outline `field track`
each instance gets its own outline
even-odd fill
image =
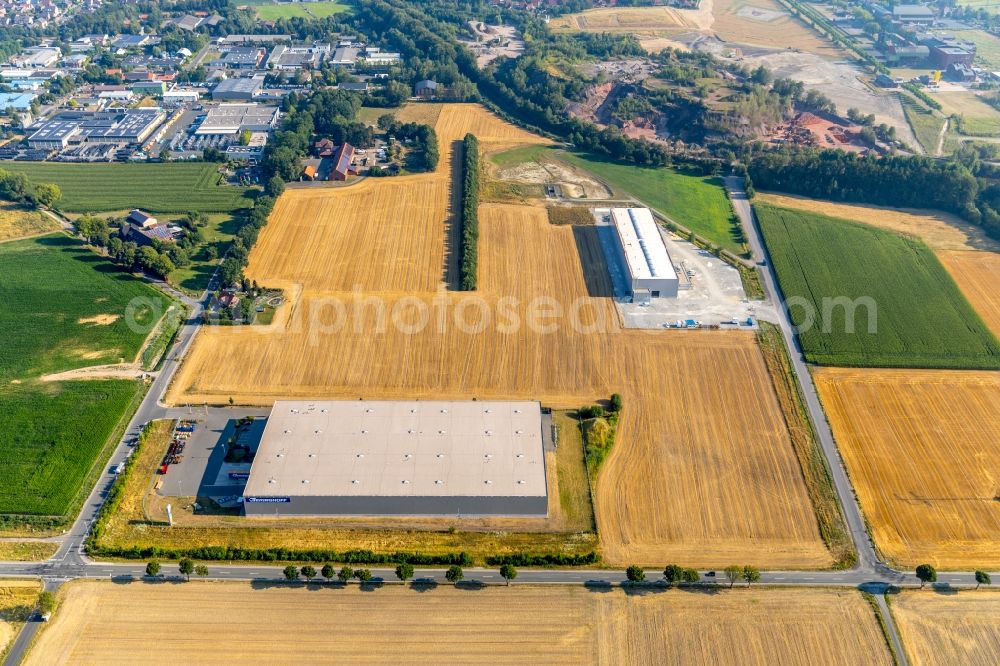
[[[1000,372],[862,370],[822,368],[814,373],[816,384],[878,548],[887,558],[905,568],[927,561],[942,569],[1000,568],[1000,507],[995,462],[1000,453]]]
[[[793,665],[890,664],[891,660],[872,610],[856,591],[778,590],[761,593],[739,589],[712,595],[674,591],[631,596],[618,589],[597,593],[582,588],[527,586],[465,590],[444,586],[420,592],[394,585],[372,590],[275,586],[257,590],[247,584],[193,582],[181,585],[113,585],[102,582],[73,582],[64,590],[61,607],[26,660],[26,664],[81,663],[207,664],[252,663],[476,663],[615,664],[737,663],[752,666],[777,663]],[[150,640],[157,628],[170,628],[163,641]],[[706,640],[707,629],[718,636]]]
[[[756,340],[751,335],[701,332],[665,334],[619,328],[603,265],[582,267],[580,256],[602,257],[594,229],[550,225],[541,207],[488,204],[480,207],[480,291],[470,295],[443,291],[448,165],[445,159],[435,175],[366,181],[352,188],[286,192],[251,256],[248,275],[265,285],[305,285],[284,330],[204,329],[170,392],[171,401],[268,404],[281,397],[492,399],[528,397],[555,407],[574,407],[620,391],[625,399],[619,442],[602,471],[597,490],[597,517],[608,562],[661,564],[666,557],[715,567],[750,559],[765,566],[821,567],[832,561],[821,541],[801,475]],[[504,124],[475,106],[445,106],[437,127],[444,146],[471,129],[487,149],[539,139]],[[562,311],[562,316],[532,318],[531,302],[540,297],[547,312]],[[417,202],[394,208],[383,202],[397,198]]]
[[[990,666],[1000,663],[1000,595],[993,591],[965,592],[958,595],[944,595],[928,590],[903,593],[892,601],[892,612],[912,666],[945,666],[955,664],[967,666]]]

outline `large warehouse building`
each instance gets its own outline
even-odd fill
[[[247,516],[326,515],[492,516],[546,516],[548,506],[540,404],[536,402],[356,401],[277,401],[270,414],[244,492],[244,511]]]
[[[678,293],[679,280],[652,214],[648,208],[613,208],[611,212],[612,223],[616,231],[618,248],[622,255],[633,302],[648,302],[651,298],[664,297],[676,297]]]

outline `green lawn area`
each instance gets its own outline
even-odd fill
[[[257,17],[262,20],[271,21],[283,18],[323,18],[349,10],[351,5],[341,2],[324,1],[320,2],[287,2],[278,4],[254,2],[253,5],[256,9]]]
[[[615,189],[631,196],[699,235],[737,254],[742,252],[742,231],[719,178],[688,175],[673,169],[631,166],[607,161],[597,157],[564,152],[560,157],[572,165],[592,172]]]
[[[234,214],[209,214],[207,226],[200,228],[206,241],[191,258],[192,264],[177,269],[168,276],[170,283],[190,293],[197,294],[206,289],[219,261],[224,256],[240,225],[240,219]],[[215,246],[218,259],[209,259],[208,248]]]
[[[218,164],[209,163],[190,163],[78,164],[27,162],[5,162],[3,167],[13,172],[23,173],[35,182],[54,182],[61,188],[63,196],[59,208],[72,213],[105,212],[139,208],[156,213],[183,213],[191,210],[208,213],[221,213],[247,207],[252,203],[245,188],[219,184]]]
[[[551,150],[550,147],[543,145],[527,145],[491,155],[489,159],[493,164],[502,169],[510,168],[523,163],[538,161],[539,157]]]
[[[907,94],[901,93],[900,98],[907,119],[917,139],[929,155],[935,155],[938,144],[940,131],[945,119],[937,116],[928,108]]]
[[[1000,344],[972,308],[931,250],[923,242],[873,227],[816,214],[756,204],[756,210],[794,325],[802,327],[799,336],[807,360],[821,365],[947,368],[1000,368]],[[854,309],[854,325],[849,327],[847,309],[829,300],[845,297],[859,306]],[[815,314],[814,325],[808,326],[811,309]]]
[[[169,298],[143,282],[121,272],[110,263],[62,234],[0,244],[0,369],[0,500],[0,512],[59,516],[69,510],[83,482],[117,424],[141,392],[140,383],[127,380],[101,381],[40,382],[41,375],[89,366],[134,359],[147,334],[169,303]],[[129,326],[129,311],[134,312],[135,327]]]
[[[982,30],[959,30],[952,33],[959,39],[970,41],[976,44],[976,51],[975,64],[982,66],[990,71],[1000,70],[1000,38]],[[995,3],[991,10],[994,14],[998,9]]]

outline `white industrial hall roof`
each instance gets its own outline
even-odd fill
[[[653,216],[648,208],[613,208],[611,211],[612,219],[623,248],[628,269],[633,279],[676,279],[677,276]]]
[[[277,401],[270,414],[243,494],[247,496],[358,496],[417,497],[476,496],[525,497],[546,495],[546,485],[540,405],[531,401]]]

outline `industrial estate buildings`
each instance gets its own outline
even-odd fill
[[[611,210],[611,223],[616,232],[617,248],[621,254],[622,264],[625,268],[633,302],[647,302],[652,298],[677,296],[679,285],[678,276],[673,266],[657,225],[649,208],[615,208]]]
[[[277,401],[270,414],[244,492],[245,515],[384,515],[467,516],[494,515],[546,516],[548,505],[540,404],[536,402],[358,401]]]

